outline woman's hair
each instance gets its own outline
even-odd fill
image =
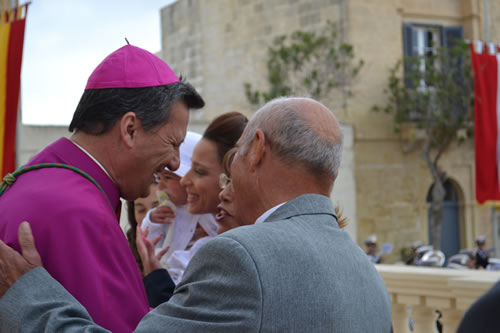
[[[231,165],[237,150],[237,148],[235,147],[233,147],[225,154],[222,165],[223,169],[223,171],[230,179],[231,175]]]
[[[135,217],[135,206],[134,201],[127,201],[127,212],[129,224],[130,227],[126,233],[129,245],[136,260],[138,266],[140,270],[141,274],[143,274],[143,266],[142,261],[139,255],[136,243],[136,229],[138,224]]]
[[[236,143],[242,134],[248,122],[247,117],[238,112],[230,112],[219,115],[211,122],[203,134],[203,138],[211,141],[215,143],[217,147],[218,157],[219,161],[222,165],[224,157],[229,150],[234,147]]]
[[[348,223],[348,218],[343,216],[342,217],[343,211],[344,210],[337,205],[335,207],[335,212],[337,217],[339,228],[342,229],[346,227]]]

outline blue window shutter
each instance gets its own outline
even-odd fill
[[[450,26],[448,27],[443,27],[442,30],[442,40],[443,46],[450,48],[451,48],[457,45],[457,40],[463,40],[464,38],[463,26]]]
[[[413,28],[412,24],[408,23],[403,23],[403,44],[404,56],[413,56],[415,55],[414,48],[414,43],[416,42],[414,39],[413,32]]]
[[[413,26],[409,23],[403,23],[403,45],[404,57],[411,57],[416,56],[415,46],[416,40]],[[404,68],[405,84],[407,87],[411,87],[413,85],[410,78],[408,74],[411,68],[405,58],[404,63]]]
[[[442,40],[443,46],[450,49],[456,46],[458,41],[464,39],[464,34],[462,26],[449,26],[442,28]],[[443,65],[444,71],[448,68],[457,70],[452,74],[455,82],[460,86],[463,81],[464,75],[463,70],[463,66],[464,62],[463,57],[453,59],[450,55],[449,59],[449,63]],[[449,101],[453,108],[452,112],[454,116],[461,116],[465,114],[466,110],[462,105]]]

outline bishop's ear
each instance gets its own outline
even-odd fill
[[[135,140],[137,139],[138,127],[140,127],[140,122],[135,113],[131,112],[127,112],[127,113],[123,115],[119,122],[120,137],[125,145],[130,148],[134,145]]]

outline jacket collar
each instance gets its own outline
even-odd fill
[[[280,207],[267,218],[264,222],[269,222],[288,219],[296,216],[305,215],[328,214],[334,217],[338,226],[338,221],[333,204],[330,198],[326,196],[318,194],[305,194],[289,201]]]

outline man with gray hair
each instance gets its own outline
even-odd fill
[[[237,145],[237,151],[231,167],[236,215],[246,226],[234,229],[216,237],[200,249],[190,263],[172,298],[145,316],[137,328],[136,332],[386,332],[391,332],[391,305],[383,280],[363,252],[338,225],[333,205],[329,197],[339,168],[342,145],[342,134],[337,118],[323,105],[308,98],[281,98],[270,102],[257,112],[249,123]],[[31,239],[28,225],[24,222],[19,230],[24,258],[0,242],[0,276],[12,287],[6,292],[0,288],[0,313],[8,314],[0,320],[0,330],[17,330],[21,327],[34,331],[57,331],[100,332],[104,330],[95,325],[86,311],[41,268]]]

